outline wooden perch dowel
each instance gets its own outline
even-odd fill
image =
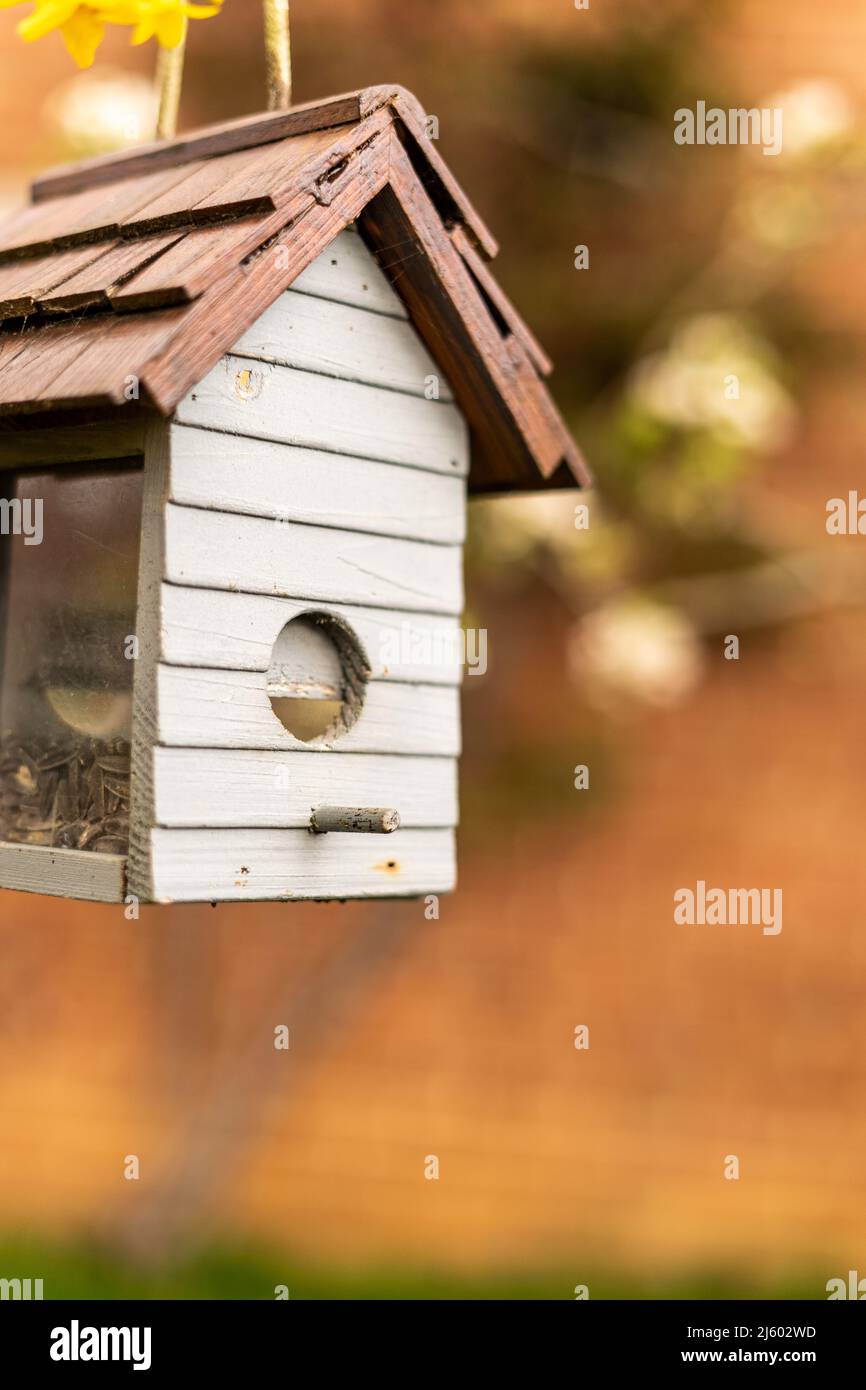
[[[333,832],[366,833],[383,834],[392,833],[400,827],[400,814],[394,809],[378,809],[324,806],[314,809],[311,815],[311,829],[318,834]]]

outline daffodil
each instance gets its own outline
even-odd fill
[[[154,36],[163,48],[176,48],[183,40],[188,20],[209,18],[220,13],[222,0],[213,0],[208,4],[188,3],[184,0],[33,0],[35,12],[20,22],[17,31],[25,41],[32,42],[55,30],[60,30],[68,50],[80,67],[90,67],[104,35],[106,24],[133,27],[132,42],[138,46]],[[11,8],[23,0],[0,0],[0,8]]]
[[[202,19],[218,15],[223,0],[215,0],[210,4],[187,3],[182,0],[131,0],[129,4],[117,7],[136,11],[136,25],[132,38],[133,45],[140,45],[155,37],[162,48],[175,49],[183,40],[188,19]]]

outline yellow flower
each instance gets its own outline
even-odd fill
[[[163,48],[175,48],[184,39],[187,19],[202,19],[218,15],[223,0],[215,0],[210,4],[185,3],[185,0],[136,0],[130,0],[129,4],[118,8],[137,11],[137,22],[132,38],[133,45],[141,45],[154,36]]]
[[[132,43],[138,45],[155,36],[163,48],[175,48],[184,38],[188,19],[203,19],[219,14],[223,0],[213,0],[208,4],[188,3],[184,0],[33,0],[35,12],[20,22],[17,31],[25,41],[32,42],[59,28],[67,48],[80,67],[90,67],[104,35],[106,24],[133,27]],[[0,0],[0,8],[10,8],[23,0]]]
[[[68,51],[80,68],[91,67],[104,35],[104,22],[97,13],[84,6],[78,6],[60,26],[64,41]],[[42,35],[38,33],[23,34],[23,25],[18,28],[24,37],[33,39]]]

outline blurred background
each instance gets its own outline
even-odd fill
[[[866,858],[860,849],[866,779],[866,540],[826,534],[826,502],[859,486],[866,447],[863,74],[866,12],[848,0],[638,0],[576,12],[571,0],[292,1],[296,101],[393,80],[410,87],[439,121],[439,148],[502,243],[496,274],[557,362],[553,389],[596,474],[588,531],[574,529],[575,495],[472,504],[467,624],[489,630],[489,672],[465,681],[460,889],[429,922],[422,903],[148,909],[133,923],[119,910],[0,893],[0,1276],[44,1277],[47,1296],[271,1297],[281,1283],[293,1296],[571,1297],[577,1283],[596,1296],[823,1296],[826,1279],[866,1268]],[[148,134],[154,47],[133,50],[117,30],[88,74],[78,74],[56,36],[24,49],[8,11],[0,13],[0,204],[12,209],[39,168]],[[265,83],[258,4],[227,0],[222,16],[191,29],[181,128],[260,110]],[[752,927],[674,927],[672,892],[697,881],[784,889],[784,930],[774,938]],[[701,99],[710,105],[784,108],[784,150],[676,147],[672,113]],[[127,1154],[140,1156],[141,1181],[124,1181]],[[726,635],[740,636],[740,661],[723,659]],[[291,1051],[274,1051],[277,1025],[291,1028]],[[740,1157],[741,1180],[723,1180],[728,1154]],[[575,765],[590,767],[590,789],[574,790]],[[440,1180],[424,1179],[426,1156],[439,1156]],[[576,245],[589,247],[589,269],[574,269]],[[574,1049],[577,1026],[589,1027],[589,1050]]]

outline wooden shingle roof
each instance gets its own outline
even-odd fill
[[[426,115],[413,97],[400,87],[379,87],[210,129],[48,173],[32,187],[33,204],[0,224],[0,431],[111,415],[122,407],[167,415],[345,226],[355,221],[431,352],[448,377],[473,433],[472,491],[489,492],[586,484],[588,472],[543,382],[552,364],[487,269],[498,247],[426,134]],[[139,406],[128,404],[130,377],[139,382]]]

